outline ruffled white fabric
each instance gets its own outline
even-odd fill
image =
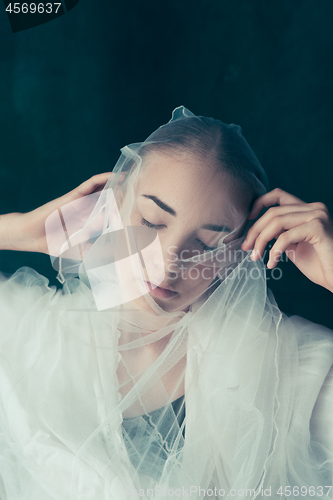
[[[136,475],[125,445],[116,368],[120,356],[116,346],[119,337],[112,313],[97,311],[89,287],[76,278],[67,281],[63,291],[49,286],[47,279],[29,267],[22,267],[10,276],[0,274],[0,500],[82,500],[103,500],[148,497],[147,488],[164,493],[164,497],[189,495],[193,498],[251,498],[262,495],[262,488],[274,498],[285,498],[278,494],[279,486],[303,487],[302,498],[311,498],[323,488],[324,498],[332,482],[333,446],[333,331],[297,316],[287,317],[280,313],[270,292],[267,297],[257,297],[257,303],[263,303],[262,311],[247,309],[254,296],[243,289],[241,305],[233,315],[233,330],[227,328],[230,319],[226,313],[214,337],[206,337],[203,332],[212,326],[207,323],[222,319],[215,310],[214,293],[210,299],[211,317],[201,317],[199,304],[186,314],[196,319],[188,324],[188,353],[185,377],[186,435],[180,453],[171,455],[155,478],[146,473]],[[254,495],[245,494],[246,489],[254,489]],[[246,318],[240,313],[247,310]],[[263,287],[256,287],[259,294]],[[327,498],[333,498],[331,490]]]
[[[238,175],[258,196],[267,186],[265,173],[237,126],[195,116],[184,107],[178,107],[167,125],[160,127],[144,142],[125,147],[103,191],[61,207],[45,221],[52,263],[64,288],[48,287],[48,280],[29,267],[22,267],[10,277],[0,273],[0,500],[118,500],[160,497],[251,499],[266,496],[279,499],[291,496],[332,498],[333,444],[333,331],[293,315],[290,319],[281,312],[267,287],[263,261],[254,262],[239,248],[247,223],[245,211],[234,206],[234,196],[222,210],[231,217],[233,230],[217,232],[218,244],[208,251],[198,250],[194,238],[179,245],[175,267],[167,272],[175,275],[183,265],[186,275],[175,281],[177,294],[175,302],[154,300],[144,282],[162,284],[165,263],[156,230],[135,224],[136,188],[152,151],[179,155],[179,143],[191,155],[196,154],[190,130],[211,154],[219,135],[223,137],[223,151],[228,154],[234,182]],[[172,403],[185,394],[184,421],[179,420]],[[203,272],[200,279],[189,279],[191,270]],[[199,202],[201,185],[198,175],[196,191]],[[181,249],[189,250],[191,256],[182,259]],[[210,192],[204,191],[203,211]],[[171,183],[167,197],[171,196],[175,184]]]

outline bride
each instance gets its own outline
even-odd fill
[[[266,174],[238,126],[197,115],[182,106],[174,110],[170,121],[153,132],[144,142],[125,146],[113,171],[95,175],[67,194],[28,213],[13,213],[0,216],[0,249],[47,253],[63,287],[58,289],[30,267],[21,267],[11,276],[0,273],[0,500],[75,499],[114,500],[161,497],[224,498],[254,498],[268,496],[278,499],[290,496],[333,498],[333,331],[297,316],[288,317],[280,311],[267,285],[262,257],[268,242],[275,238],[267,266],[273,269],[284,252],[307,278],[333,292],[333,224],[325,204],[305,202],[280,189],[269,190]]]

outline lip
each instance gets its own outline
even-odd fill
[[[147,281],[144,281],[149,291],[148,293],[154,296],[161,298],[170,298],[176,296],[178,293],[169,289],[157,286],[153,284],[154,288],[153,288],[151,283]]]

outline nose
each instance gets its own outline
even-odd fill
[[[166,278],[168,280],[175,280],[179,276],[183,269],[181,258],[183,253],[185,253],[187,257],[191,255],[191,251],[188,247],[188,240],[184,234],[176,235],[175,234],[165,240],[161,240],[161,244]]]
[[[156,238],[154,244],[150,245],[149,249],[144,257],[146,269],[148,273],[149,279],[152,283],[158,285],[163,282],[164,284],[168,283],[171,285],[177,278],[179,274],[179,270],[177,262],[178,260],[178,249],[179,245],[173,244],[168,240],[160,238]]]

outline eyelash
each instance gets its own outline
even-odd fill
[[[161,228],[166,226],[164,225],[155,225],[143,218],[141,218],[141,224],[144,225],[148,226],[148,227],[156,229],[156,230]],[[210,247],[204,244],[201,240],[197,239],[197,240],[205,251],[209,251],[217,249],[214,247]]]
[[[141,224],[144,225],[149,226],[147,227],[158,229],[162,227],[164,227],[164,225],[155,225],[146,220],[147,219],[142,218],[141,220]]]

